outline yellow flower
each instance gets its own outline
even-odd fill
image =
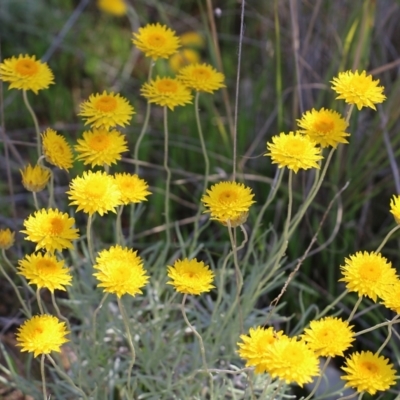
[[[168,62],[170,67],[172,71],[176,73],[183,67],[187,65],[198,63],[200,60],[200,54],[196,51],[192,49],[183,49],[178,52],[170,57]]]
[[[37,243],[35,251],[43,248],[48,252],[52,253],[56,250],[61,250],[65,248],[73,248],[72,241],[79,238],[78,229],[72,228],[75,222],[75,219],[70,217],[67,213],[63,213],[56,209],[42,209],[29,216],[24,222],[23,225],[27,229],[20,231],[28,236],[24,239]]]
[[[393,368],[393,364],[389,363],[389,360],[383,357],[369,351],[355,352],[348,358],[346,360],[346,366],[341,368],[347,373],[340,378],[347,381],[345,386],[355,389],[358,393],[367,392],[373,396],[378,391],[384,391],[388,389],[396,383],[396,372]]]
[[[196,259],[189,260],[187,258],[175,261],[174,266],[168,266],[168,276],[171,280],[166,283],[173,286],[177,292],[194,295],[200,295],[201,293],[209,291],[216,286],[212,285],[214,274],[203,262]]]
[[[147,200],[146,197],[152,193],[148,191],[148,184],[144,179],[140,179],[135,173],[134,175],[127,173],[116,173],[115,176],[115,181],[121,193],[121,201],[124,205],[131,203],[139,203]]]
[[[391,200],[390,204],[391,208],[390,209],[390,213],[392,213],[397,224],[400,224],[400,197],[398,194],[397,196],[393,195],[393,197]]]
[[[270,156],[273,164],[278,164],[278,168],[282,168],[286,167],[292,170],[296,173],[301,169],[306,170],[310,168],[320,169],[318,162],[322,159],[320,148],[307,136],[292,132],[287,133],[289,134],[282,133],[273,137],[272,138],[272,143],[267,143],[267,149],[270,152],[263,154],[266,156]]]
[[[121,193],[119,190],[114,178],[106,173],[99,171],[95,172],[91,171],[85,171],[81,177],[73,178],[70,184],[70,189],[67,193],[70,201],[69,205],[77,205],[77,211],[82,210],[92,216],[96,211],[102,216],[109,211],[114,212],[116,207],[121,204]]]
[[[251,189],[240,183],[227,181],[218,183],[212,186],[202,198],[201,200],[207,209],[204,213],[210,213],[211,219],[216,220],[226,225],[229,220],[231,226],[234,227],[241,225],[246,221],[250,206],[254,203],[253,199],[254,195]]]
[[[19,55],[18,58],[14,57],[6,59],[0,65],[0,79],[5,82],[10,82],[9,89],[30,90],[37,94],[39,90],[46,89],[50,86],[49,85],[54,83],[54,76],[47,64],[37,60],[35,56],[23,55]]]
[[[222,73],[218,72],[211,66],[207,64],[192,64],[182,68],[179,72],[178,78],[188,87],[193,89],[197,91],[201,91],[211,93],[221,88],[225,87],[224,82],[225,77]]]
[[[300,128],[300,132],[308,136],[317,144],[324,148],[330,146],[336,148],[339,143],[349,143],[344,137],[351,136],[345,131],[349,124],[340,115],[340,114],[332,110],[322,108],[322,109],[318,111],[314,109],[303,114],[302,118],[297,121]]]
[[[185,33],[180,36],[180,41],[182,46],[195,47],[200,48],[204,48],[205,42],[203,36],[197,32],[193,31],[190,31]]]
[[[302,387],[306,383],[312,382],[313,378],[319,375],[319,364],[317,355],[310,349],[304,341],[300,341],[295,338],[290,338],[286,336],[281,336],[271,346],[269,351],[265,358],[266,373],[267,371],[272,378],[277,378],[283,380],[288,384],[293,382]]]
[[[80,112],[78,115],[82,116],[85,120],[85,125],[90,124],[94,128],[110,129],[118,125],[123,126],[127,125],[130,121],[132,116],[135,112],[134,109],[125,98],[112,92],[108,93],[104,90],[102,94],[94,94],[90,95],[88,100],[84,102],[80,106]]]
[[[133,33],[133,37],[132,42],[138,49],[144,52],[146,57],[150,57],[154,60],[161,58],[168,58],[172,55],[177,52],[180,45],[180,40],[172,30],[164,25],[156,24],[149,24],[139,29],[138,33]]]
[[[156,79],[144,84],[141,89],[141,93],[150,103],[154,103],[161,106],[165,106],[172,110],[177,106],[182,106],[192,102],[193,96],[187,87],[179,80],[175,78],[166,78],[156,77]]]
[[[77,160],[84,160],[84,165],[91,164],[91,167],[98,165],[102,166],[107,164],[109,166],[121,159],[121,153],[126,152],[128,149],[126,138],[123,134],[115,130],[110,131],[103,129],[94,129],[91,131],[87,131],[83,133],[83,139],[78,139],[78,143],[75,147],[75,149],[79,154]]]
[[[378,296],[382,297],[386,290],[397,281],[396,271],[392,266],[391,262],[388,262],[386,258],[379,253],[358,252],[345,259],[345,266],[340,266],[343,276],[339,281],[346,282],[346,286],[348,290],[357,292],[359,296],[366,296],[376,301]]]
[[[283,333],[282,331],[276,332],[272,327],[264,328],[260,326],[256,328],[250,328],[249,335],[241,335],[240,337],[243,343],[236,343],[239,347],[238,353],[241,358],[246,360],[246,367],[255,366],[255,373],[262,373],[266,371],[268,367],[266,363],[266,358],[270,350],[271,346],[275,341],[278,338],[282,337]]]
[[[21,347],[21,353],[26,351],[34,353],[34,357],[43,354],[49,354],[53,351],[60,352],[61,345],[69,341],[65,336],[70,333],[66,328],[65,322],[60,322],[56,317],[49,315],[40,315],[38,316],[34,316],[28,320],[19,328],[16,336],[17,344],[16,346]]]
[[[133,296],[137,294],[142,294],[141,288],[147,284],[149,278],[143,267],[143,260],[138,256],[136,251],[116,245],[111,247],[107,250],[101,251],[96,259],[96,263],[93,268],[100,271],[93,274],[101,283],[96,286],[104,288],[104,292],[116,294],[119,298],[125,294],[129,294]]]
[[[71,285],[72,277],[68,268],[65,267],[63,260],[58,261],[54,255],[46,253],[45,255],[38,253],[37,254],[27,255],[24,259],[19,261],[18,273],[26,278],[29,284],[37,285],[38,288],[46,288],[53,292],[57,289],[66,291],[65,286]]]
[[[358,71],[354,72],[351,71],[344,72],[340,72],[338,77],[333,78],[332,83],[332,88],[339,96],[335,99],[344,99],[347,104],[355,104],[360,111],[362,107],[369,107],[376,110],[375,104],[381,103],[387,98],[383,93],[384,88],[382,86],[378,86],[380,80],[373,80],[371,75],[366,76],[366,71],[362,71],[360,75]]]
[[[344,356],[343,351],[349,348],[354,340],[354,333],[348,322],[335,317],[326,317],[316,321],[310,321],[310,328],[305,329],[302,338],[315,353],[319,356],[329,357]]]
[[[29,191],[34,192],[38,192],[43,190],[46,186],[51,176],[50,170],[39,165],[35,165],[33,168],[29,163],[24,169],[25,170],[20,170],[22,177],[22,183],[25,188]]]
[[[394,284],[388,287],[386,291],[381,295],[383,305],[397,314],[400,314],[400,280],[397,280]]]
[[[72,150],[70,146],[67,142],[64,136],[60,135],[52,129],[48,128],[42,135],[43,145],[43,153],[47,161],[61,169],[65,169],[67,172],[73,165],[73,155]]]
[[[127,8],[126,4],[124,0],[98,0],[97,5],[100,10],[109,14],[116,16],[122,16],[126,14],[127,12]]]
[[[14,244],[15,238],[15,232],[13,232],[9,229],[8,228],[6,229],[0,229],[0,249],[6,250],[10,248]]]

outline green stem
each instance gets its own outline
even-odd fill
[[[129,326],[129,319],[120,297],[117,297],[118,304],[121,314],[125,328],[128,342],[131,351],[132,357],[131,361],[129,365],[127,379],[127,384],[128,392],[131,393],[131,382],[130,382],[132,370],[135,363],[136,354],[132,339],[132,338]]]
[[[397,314],[391,321],[386,321],[379,324],[375,325],[374,326],[358,332],[353,336],[356,337],[364,334],[375,330],[381,327],[392,325],[399,322],[400,315]]]
[[[36,210],[39,210],[39,205],[36,192],[32,192],[34,203]]]
[[[46,400],[47,400],[46,384],[45,375],[45,371],[44,362],[45,356],[43,353],[41,356],[40,367],[42,383],[42,389],[43,399]]]
[[[92,225],[92,214],[89,214],[87,224],[87,238],[88,248],[90,260],[92,264],[95,264],[95,259],[93,247],[93,241],[91,229]]]
[[[92,320],[92,329],[93,339],[96,345],[96,332],[97,318],[98,312],[99,312],[108,296],[108,293],[105,293],[99,305],[95,310],[93,313]]]
[[[165,203],[164,203],[166,227],[166,250],[167,252],[171,244],[170,221],[170,210],[169,208],[170,198],[171,171],[168,165],[168,143],[169,139],[168,134],[168,119],[167,114],[168,116],[167,108],[168,107],[164,106],[164,168],[167,174],[165,196]]]
[[[71,325],[70,327],[69,320],[64,316],[63,316],[57,304],[54,293],[55,292],[51,291],[51,296],[53,307],[55,308],[58,318],[64,321],[65,322],[69,332],[73,332],[71,330]]]
[[[350,120],[350,118],[354,108],[354,103],[353,105],[352,103],[348,109],[346,116],[346,119],[345,119],[348,124]]]
[[[26,106],[28,110],[32,117],[34,123],[36,134],[37,144],[37,148],[38,158],[40,158],[41,154],[41,144],[40,129],[38,123],[37,117],[30,104],[27,96],[27,92],[28,91],[24,90],[22,91],[23,95],[23,99]]]
[[[362,299],[362,296],[360,296],[357,301],[347,321],[350,322],[353,318],[358,308],[361,303]]]
[[[39,309],[41,314],[44,314],[44,311],[43,306],[41,301],[40,292],[40,288],[38,287],[36,291],[36,297]]]
[[[400,229],[400,225],[396,225],[386,236],[375,252],[378,253],[379,253],[393,233]]]
[[[187,296],[187,294],[184,294],[181,305],[181,309],[184,320],[186,324],[191,330],[196,337],[198,338],[199,342],[200,350],[202,359],[203,367],[205,371],[209,376],[210,380],[210,399],[212,400],[214,398],[213,393],[214,393],[213,378],[211,373],[209,372],[206,360],[206,357],[204,344],[201,336],[194,327],[189,321],[186,314],[185,308],[185,304]]]
[[[123,205],[122,205],[118,207],[116,222],[116,243],[122,245],[124,245],[124,239],[122,229],[122,223],[121,219],[124,207]]]
[[[321,382],[324,375],[325,371],[329,364],[331,359],[331,357],[328,357],[325,362],[322,368],[318,377],[318,379],[311,392],[304,400],[310,400],[317,390]]]
[[[385,340],[380,347],[376,353],[378,355],[380,354],[385,347],[389,341],[392,335],[392,330],[393,320],[388,326],[388,334]]]
[[[54,175],[52,171],[50,169],[46,168],[47,169],[50,171],[50,184],[48,185],[49,191],[49,197],[48,208],[52,208],[53,206],[55,209],[54,194]]]

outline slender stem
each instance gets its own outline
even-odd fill
[[[396,225],[386,236],[375,252],[378,253],[379,253],[393,233],[400,229],[400,225]]]
[[[36,210],[39,210],[39,205],[36,192],[32,192],[34,203]]]
[[[129,226],[128,243],[132,244],[133,243],[134,235],[134,230],[135,208],[136,204],[135,203],[131,203],[129,206]]]
[[[184,320],[187,325],[192,331],[194,335],[198,338],[199,342],[200,350],[202,359],[203,367],[205,371],[209,375],[210,379],[210,399],[212,400],[214,398],[213,393],[214,392],[213,379],[212,374],[209,372],[206,360],[206,357],[204,344],[201,336],[197,331],[194,326],[190,323],[187,317],[185,309],[185,303],[187,298],[187,294],[184,294],[181,305],[181,309]]]
[[[357,396],[358,392],[355,392],[351,394],[351,395],[339,398],[341,399],[339,400],[349,400],[355,398]],[[363,393],[364,392],[360,393],[363,394]]]
[[[338,296],[335,300],[323,309],[315,318],[316,321],[324,316],[338,303],[349,293],[348,290],[345,290],[342,294]]]
[[[400,322],[399,320],[400,316],[400,315],[397,314],[391,321],[386,321],[369,328],[363,330],[356,333],[354,336],[355,337],[359,336],[385,326],[392,325],[392,324]]]
[[[51,291],[51,296],[53,307],[55,308],[57,316],[66,323],[67,327],[69,332],[71,332],[71,327],[68,319],[64,316],[62,314],[57,304],[54,293],[55,292]]]
[[[61,370],[61,369],[56,363],[52,357],[48,354],[46,354],[47,359],[48,359],[56,370],[59,375],[63,378],[78,392],[79,392],[82,397],[87,400],[88,399],[86,395],[83,391],[83,390],[76,386],[72,379],[69,377],[70,376]]]
[[[392,335],[392,329],[393,321],[388,327],[388,334],[385,340],[379,348],[376,354],[379,355],[385,347],[389,341]]]
[[[96,334],[97,316],[98,312],[99,312],[108,296],[108,293],[105,293],[99,305],[95,310],[93,313],[92,320],[92,329],[93,339],[96,344]]]
[[[92,264],[95,264],[95,259],[93,245],[93,241],[91,229],[92,225],[92,214],[89,214],[87,224],[87,238],[88,248],[90,260]]]
[[[204,175],[203,189],[202,191],[203,195],[206,191],[208,186],[208,181],[210,166],[209,159],[205,142],[202,130],[199,111],[199,100],[200,92],[196,92],[195,101],[194,108],[195,106],[195,113],[197,128],[201,145],[204,161],[204,168],[205,166]],[[198,237],[199,229],[199,221],[201,213],[201,207],[198,207],[197,213],[195,217],[194,229],[193,238],[193,242],[192,246],[193,248],[190,252],[195,248]]]
[[[360,296],[357,301],[347,321],[350,322],[354,316],[362,300],[362,296]]]
[[[48,168],[45,168],[49,170],[50,174],[50,184],[48,185],[49,191],[49,198],[48,207],[50,208],[55,207],[54,194],[54,175],[52,171]]]
[[[43,353],[41,356],[40,367],[42,383],[42,387],[43,399],[46,400],[47,400],[46,384],[45,375],[45,369],[44,362],[45,356]]]
[[[38,121],[36,115],[31,106],[28,99],[27,93],[26,89],[22,91],[23,95],[23,99],[26,106],[28,110],[32,117],[34,124],[36,133],[38,158],[40,158],[41,154],[41,144],[40,129],[38,123]]]
[[[170,214],[169,216],[170,211],[169,207],[170,199],[169,200],[170,194],[171,171],[168,165],[168,143],[169,139],[168,134],[168,119],[167,115],[168,115],[167,107],[165,105],[164,110],[164,168],[167,174],[165,196],[165,201],[164,206],[165,210],[166,236],[166,250],[167,252],[171,244],[170,221]]]
[[[310,400],[317,390],[321,382],[324,375],[325,371],[330,363],[331,357],[328,357],[325,362],[322,368],[318,377],[318,379],[311,392],[304,400]]]
[[[354,108],[354,103],[353,105],[352,103],[348,109],[346,116],[346,119],[345,119],[348,124],[350,120],[350,118]]]
[[[41,314],[44,314],[44,310],[41,300],[40,292],[40,288],[38,287],[36,291],[36,297],[39,309]]]
[[[122,229],[122,221],[121,219],[124,207],[123,205],[122,205],[118,207],[116,222],[116,243],[122,245],[124,244],[124,239]]]
[[[131,351],[132,357],[131,362],[130,362],[127,374],[127,385],[128,391],[130,394],[131,390],[131,381],[130,383],[132,370],[135,363],[136,354],[132,339],[132,337],[129,326],[129,319],[120,297],[117,297],[118,304],[121,314],[125,328],[128,342]]]

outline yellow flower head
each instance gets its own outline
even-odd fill
[[[347,104],[355,104],[360,111],[362,107],[369,107],[376,110],[375,104],[381,103],[387,98],[383,93],[384,88],[382,86],[378,86],[380,80],[373,80],[371,75],[366,76],[366,71],[358,72],[347,71],[345,72],[341,72],[338,77],[333,78],[332,83],[332,88],[339,96],[335,99],[344,99]]]
[[[22,177],[22,183],[25,188],[29,191],[34,192],[38,192],[43,190],[46,186],[51,176],[50,170],[39,165],[35,165],[33,168],[29,163],[23,170],[20,170]]]
[[[255,366],[255,373],[262,373],[266,371],[268,367],[266,360],[272,344],[279,338],[283,336],[283,331],[276,332],[272,327],[264,328],[260,326],[256,328],[250,328],[249,335],[241,335],[240,338],[244,343],[236,343],[239,347],[238,353],[241,358],[246,360],[246,367]]]
[[[345,259],[345,265],[340,267],[343,277],[339,281],[346,282],[346,286],[348,290],[357,292],[359,296],[367,296],[376,302],[378,296],[381,297],[390,286],[396,283],[397,280],[396,271],[388,260],[379,253],[358,252]]]
[[[73,165],[73,155],[71,147],[63,136],[58,134],[57,132],[50,128],[49,128],[42,134],[43,148],[43,153],[47,161],[61,169],[65,169],[67,172]]]
[[[37,285],[38,289],[42,288],[46,288],[53,292],[57,289],[66,291],[65,286],[71,285],[72,277],[68,268],[65,267],[63,260],[58,261],[54,255],[47,253],[44,255],[38,252],[37,254],[27,255],[24,259],[19,261],[18,273],[26,278],[29,284]]]
[[[99,271],[93,274],[100,283],[96,286],[104,288],[104,292],[116,294],[119,298],[125,294],[129,294],[133,296],[137,294],[142,294],[141,288],[145,286],[149,279],[143,267],[143,260],[138,256],[136,251],[116,245],[111,247],[107,250],[101,251],[96,259],[96,263],[93,268]]]
[[[199,295],[202,293],[210,291],[214,286],[212,285],[214,274],[203,262],[196,259],[189,260],[187,258],[175,261],[174,266],[168,266],[168,276],[171,280],[166,283],[174,286],[175,290],[180,293],[195,295]]]
[[[156,24],[149,24],[139,29],[138,33],[133,33],[133,37],[132,41],[135,46],[144,53],[146,57],[150,57],[154,60],[161,58],[168,58],[172,55],[177,52],[180,45],[180,40],[172,30],[164,25]]]
[[[296,173],[301,169],[306,170],[310,168],[320,169],[318,162],[322,159],[320,148],[307,136],[292,132],[287,133],[289,134],[282,133],[273,137],[272,138],[272,143],[267,143],[267,149],[270,152],[263,154],[266,156],[270,156],[273,164],[278,164],[278,168],[282,168],[286,167],[292,170]]]
[[[60,251],[65,248],[73,248],[72,241],[79,238],[78,229],[72,228],[75,222],[75,219],[70,217],[67,213],[63,213],[56,209],[42,209],[29,216],[24,222],[23,225],[27,229],[20,231],[28,236],[24,239],[37,243],[35,250],[44,249],[48,252],[52,253],[56,250]]]
[[[305,329],[302,338],[315,353],[319,356],[329,357],[342,356],[344,351],[350,347],[352,342],[355,340],[352,328],[347,321],[344,321],[339,318],[333,317],[326,317],[316,321],[310,321],[310,328]]]
[[[182,68],[179,72],[178,78],[188,87],[197,91],[201,91],[211,93],[221,88],[225,87],[224,82],[225,77],[222,73],[218,72],[211,66],[207,64],[192,64]]]
[[[83,210],[82,211],[91,215],[97,212],[102,216],[109,211],[116,212],[115,208],[121,204],[121,194],[113,176],[107,174],[107,173],[99,171],[95,172],[91,171],[85,171],[81,177],[73,178],[70,184],[70,189],[67,193],[70,201],[69,205],[77,205],[77,211]]]
[[[288,384],[295,383],[302,387],[306,383],[312,382],[313,378],[319,374],[319,364],[317,355],[310,349],[304,341],[300,341],[295,338],[290,338],[286,336],[281,336],[271,346],[269,351],[265,358],[266,372],[268,372],[272,378],[277,378],[283,380]]]
[[[391,198],[390,207],[390,213],[392,213],[397,224],[400,224],[400,197],[398,194],[396,197],[394,194],[392,200]]]
[[[75,149],[79,154],[77,157],[78,160],[83,160],[85,165],[90,164],[92,168],[97,165],[101,166],[106,165],[110,166],[122,158],[121,154],[129,149],[128,148],[126,138],[123,134],[115,130],[109,131],[105,129],[94,129],[91,131],[85,131],[83,134],[83,139],[78,139],[78,143],[75,147]]]
[[[348,126],[348,124],[340,114],[332,110],[322,108],[322,109],[318,111],[314,109],[303,114],[302,118],[297,121],[300,128],[300,132],[308,136],[317,144],[324,148],[330,146],[336,148],[339,143],[349,143],[344,137],[351,136],[345,131]]]
[[[122,16],[126,14],[127,12],[127,6],[124,0],[98,0],[97,5],[100,10],[106,13],[110,14],[114,16]]]
[[[26,351],[34,353],[34,357],[43,354],[49,354],[53,351],[60,352],[61,345],[69,341],[65,336],[70,333],[66,328],[65,322],[60,322],[56,317],[49,315],[40,315],[38,316],[34,316],[28,320],[20,327],[16,336],[17,344],[16,346],[21,347],[21,353]]]
[[[393,368],[393,364],[389,363],[389,360],[377,354],[374,354],[369,351],[355,352],[348,358],[346,360],[346,365],[342,369],[347,373],[340,378],[347,381],[344,387],[349,387],[355,389],[358,393],[367,392],[373,396],[378,391],[384,391],[388,389],[396,383],[396,372]]]
[[[9,229],[8,228],[6,229],[0,229],[0,249],[5,250],[9,249],[14,244],[15,238],[15,232],[13,232]]]
[[[389,286],[385,292],[381,295],[383,305],[397,314],[400,314],[400,280],[397,280],[393,285]]]
[[[168,62],[170,67],[172,71],[176,73],[183,67],[192,64],[198,63],[200,60],[200,54],[196,51],[192,49],[183,49],[178,52],[170,57]]]
[[[202,198],[201,200],[206,208],[205,213],[210,213],[211,219],[216,220],[226,225],[229,220],[231,226],[234,227],[241,225],[246,221],[250,206],[256,201],[253,201],[254,194],[250,188],[240,183],[225,181],[213,185]]]
[[[182,46],[193,47],[200,48],[204,48],[205,43],[204,38],[202,35],[197,32],[193,31],[190,31],[185,33],[180,36],[180,41]]]
[[[139,203],[143,201],[147,201],[147,196],[151,194],[148,190],[148,184],[144,179],[140,179],[137,174],[121,173],[116,173],[115,176],[115,181],[121,193],[121,202],[125,205],[132,203]]]
[[[10,82],[9,89],[30,90],[37,94],[39,90],[46,89],[50,86],[49,85],[54,83],[54,76],[47,64],[37,60],[35,56],[23,55],[19,55],[18,58],[14,57],[4,60],[0,65],[0,79],[5,82]]]
[[[104,90],[102,94],[94,94],[90,95],[88,100],[84,102],[80,105],[80,112],[78,115],[82,116],[85,120],[85,125],[90,124],[92,128],[98,128],[109,129],[118,125],[123,126],[127,125],[130,121],[132,116],[135,112],[134,109],[125,98],[112,92],[108,93]]]
[[[193,97],[189,89],[179,80],[175,78],[166,78],[156,77],[156,79],[144,84],[141,89],[141,93],[150,103],[154,103],[161,106],[165,106],[172,110],[177,106],[182,106],[192,102]]]

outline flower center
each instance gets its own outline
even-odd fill
[[[366,90],[366,86],[368,86],[368,81],[363,77],[354,77],[351,83],[353,94],[359,96],[364,94]]]
[[[380,268],[373,262],[364,262],[361,266],[359,273],[360,273],[361,278],[367,280],[375,282],[380,278],[381,274]]]
[[[197,68],[193,70],[193,77],[198,80],[202,80],[204,81],[209,79],[210,78],[210,74],[208,70],[204,68]]]
[[[18,60],[15,66],[15,69],[19,74],[27,77],[36,75],[38,71],[39,68],[36,62],[29,59],[20,59],[22,60]]]
[[[372,363],[373,362],[364,361],[361,365],[363,369],[372,374],[375,374],[379,372],[379,369],[376,364]]]
[[[87,198],[92,199],[99,200],[104,198],[105,188],[101,183],[102,182],[96,182],[94,181],[89,183],[86,187]]]
[[[89,146],[92,150],[100,152],[110,147],[110,143],[109,136],[105,133],[101,132],[101,133],[94,135],[89,141]]]
[[[318,119],[314,124],[314,129],[319,132],[324,133],[328,133],[332,131],[334,127],[334,122],[330,119]]]
[[[98,99],[95,103],[95,108],[100,111],[107,112],[111,112],[115,110],[117,106],[117,101],[114,97],[105,95]]]
[[[152,33],[148,38],[148,45],[151,45],[149,46],[159,48],[163,46],[165,46],[164,45],[166,41],[164,36],[160,34],[156,33]]]
[[[297,158],[303,155],[304,151],[304,142],[298,138],[291,138],[291,140],[286,143],[285,147],[286,152],[289,157],[293,157]]]
[[[44,259],[43,259],[39,261],[38,260],[37,269],[40,274],[50,274],[56,271],[56,265],[53,261]]]
[[[58,235],[63,232],[64,227],[63,220],[58,217],[53,217],[49,222],[49,232],[53,235]]]
[[[158,82],[157,83],[157,89],[160,93],[167,94],[172,94],[177,92],[178,88],[178,84],[174,81],[170,79],[164,79]]]
[[[219,197],[219,201],[222,202],[232,202],[236,200],[237,198],[236,193],[233,191],[225,190],[227,191],[222,192]]]

